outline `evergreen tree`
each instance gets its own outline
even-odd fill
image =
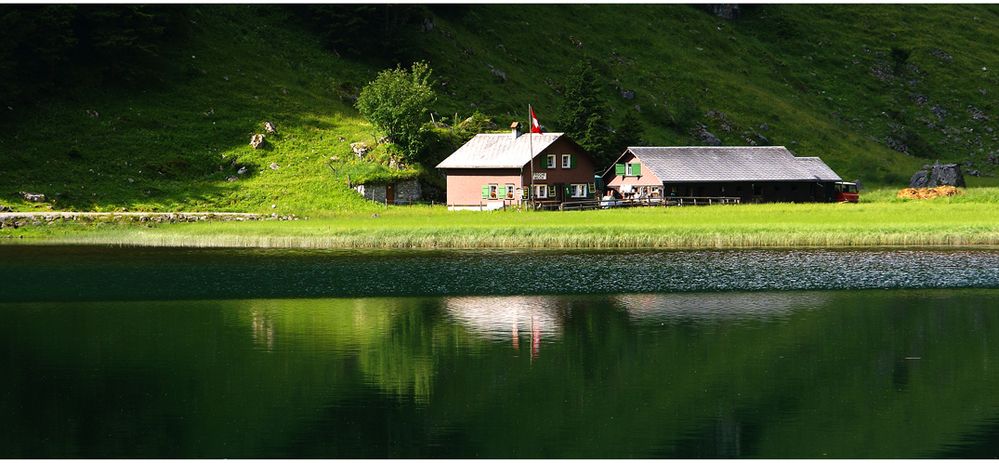
[[[612,144],[614,158],[621,153],[629,146],[638,146],[643,145],[647,142],[644,138],[644,128],[635,111],[630,110],[625,112],[617,124]]]
[[[568,134],[595,157],[599,166],[608,161],[613,155],[613,134],[611,130],[606,103],[599,93],[602,86],[595,69],[590,61],[585,60],[576,64],[572,69],[562,87],[562,97],[559,109],[558,121],[561,129]]]

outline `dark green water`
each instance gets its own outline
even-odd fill
[[[506,253],[368,253],[0,248],[0,430],[1,457],[999,457],[999,362],[999,263],[999,254],[983,252],[896,252]]]

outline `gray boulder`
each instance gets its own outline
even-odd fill
[[[46,195],[38,193],[21,192],[22,197],[27,201],[32,202],[42,202],[46,201]]]
[[[708,131],[706,126],[700,125],[697,131],[697,135],[700,140],[704,143],[710,146],[721,146],[722,142],[716,135],[709,131]]]
[[[929,188],[947,185],[957,187],[964,187],[966,186],[960,165],[956,164],[941,164],[937,161],[933,166],[927,165],[923,166],[923,170],[918,171],[911,177],[909,186],[912,188]]]

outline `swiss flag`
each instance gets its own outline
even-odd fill
[[[533,108],[530,108],[531,122],[531,133],[543,134],[541,127],[535,114]]]

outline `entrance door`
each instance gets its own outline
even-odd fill
[[[392,183],[388,183],[386,186],[386,204],[394,204],[395,198],[395,185]]]

